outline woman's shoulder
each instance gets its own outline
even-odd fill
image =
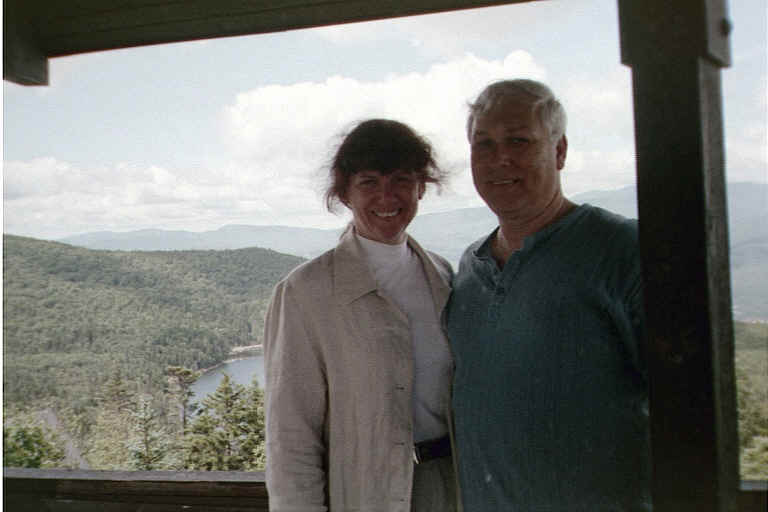
[[[305,293],[309,293],[315,290],[330,289],[330,283],[332,276],[334,250],[332,249],[316,257],[299,265],[292,270],[279,282],[277,286],[283,288],[296,290]]]
[[[424,249],[416,240],[409,236],[409,243],[411,246],[420,257],[425,265],[432,265],[445,281],[450,284],[454,273],[451,265],[448,260],[436,253],[435,252]]]
[[[431,251],[426,251],[432,262],[435,266],[439,273],[445,277],[447,277],[447,281],[450,282],[454,272],[451,263],[446,259],[438,254]]]

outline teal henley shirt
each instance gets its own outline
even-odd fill
[[[553,224],[525,239],[524,247],[512,255],[501,270],[489,252],[494,233],[469,246],[462,258],[445,320],[456,363],[453,392],[458,469],[464,508],[466,512],[515,511],[621,511],[650,510],[650,466],[647,383],[642,342],[642,292],[636,222],[588,205],[581,205]]]

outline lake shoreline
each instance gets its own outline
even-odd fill
[[[230,351],[229,357],[225,360],[217,364],[207,368],[197,369],[201,377],[206,374],[219,368],[224,365],[241,360],[263,355],[263,344],[255,344],[253,345],[239,346],[233,347]]]

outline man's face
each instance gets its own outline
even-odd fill
[[[470,143],[473,180],[478,193],[499,218],[520,221],[530,220],[541,214],[561,192],[559,171],[563,168],[567,149],[567,141],[564,135],[557,140],[553,140],[534,112],[531,106],[522,102],[505,101],[485,113],[475,118]]]

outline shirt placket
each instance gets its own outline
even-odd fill
[[[507,262],[501,272],[496,266],[492,275],[493,289],[493,293],[488,310],[488,321],[489,325],[497,325],[501,316],[509,285],[519,270],[521,261],[518,253],[515,253]]]

